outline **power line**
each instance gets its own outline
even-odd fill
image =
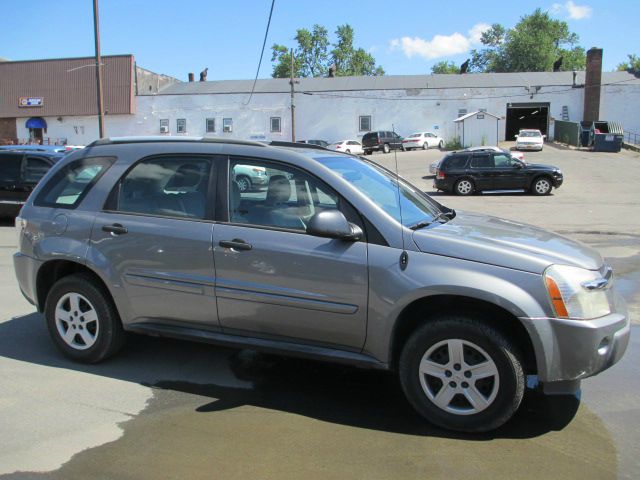
[[[265,48],[270,26],[272,16],[275,3],[275,0],[272,0],[270,11],[267,24],[264,38],[261,52],[257,69],[252,88],[250,95],[247,101],[244,105],[248,105],[252,98],[254,92],[258,77]]]
[[[473,96],[453,98],[415,96],[403,97],[386,97],[367,95],[339,94],[337,93],[319,92],[301,91],[305,95],[326,97],[343,98],[371,100],[396,101],[457,101],[478,100],[525,97],[530,97],[533,95],[547,95],[558,94],[576,90],[578,88],[584,89],[619,84],[638,80],[634,78],[625,80],[588,86],[584,85],[577,87],[572,87],[559,90],[544,92],[537,91],[520,94],[512,94],[489,96]],[[412,90],[431,90],[436,89],[433,87],[424,87],[420,88],[412,88]],[[468,87],[471,88],[496,88],[494,87]],[[516,86],[505,88],[518,88]],[[520,87],[526,88],[524,85]]]

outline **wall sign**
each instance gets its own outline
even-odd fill
[[[18,106],[21,107],[40,107],[44,105],[44,98],[42,97],[20,97],[19,100]]]

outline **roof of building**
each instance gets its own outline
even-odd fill
[[[364,76],[323,78],[299,78],[295,88],[297,92],[359,91],[368,90],[415,90],[416,95],[423,89],[464,88],[497,88],[539,86],[561,86],[570,87],[573,83],[573,72],[568,72],[537,72],[453,74]],[[249,93],[252,89],[253,80],[220,80],[201,82],[182,82],[169,85],[158,93],[169,95],[217,94]],[[289,78],[278,78],[276,79],[261,79],[256,82],[255,93],[286,93],[290,91]],[[640,84],[640,79],[629,72],[619,71],[602,73],[602,84],[625,83]],[[579,71],[576,76],[576,84],[583,85],[585,80],[585,71]]]
[[[478,114],[487,115],[495,118],[496,119],[500,119],[501,117],[499,116],[486,111],[475,111],[461,116],[455,119],[454,122],[458,122],[463,121]]]

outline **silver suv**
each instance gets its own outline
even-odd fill
[[[102,139],[60,161],[39,184],[16,219],[20,250],[15,255],[15,270],[23,294],[43,313],[53,341],[66,356],[81,362],[100,362],[124,345],[125,331],[186,339],[396,371],[406,395],[416,410],[434,424],[461,431],[487,431],[507,422],[521,404],[527,376],[536,376],[546,393],[574,393],[582,379],[606,370],[623,356],[629,339],[629,319],[624,305],[612,287],[612,272],[597,252],[571,240],[531,226],[447,208],[391,172],[366,159],[298,144],[276,147],[258,143],[168,138]],[[236,169],[250,167],[269,171],[266,189],[240,191]]]

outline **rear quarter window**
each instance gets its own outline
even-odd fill
[[[34,201],[34,205],[61,208],[73,208],[77,207],[93,186],[112,164],[116,159],[112,157],[93,157],[76,160],[67,165],[53,175],[47,182]]]
[[[444,165],[444,169],[449,170],[460,169],[465,168],[466,164],[467,164],[468,156],[455,156],[445,160]]]
[[[23,155],[14,153],[0,153],[0,181],[5,182],[17,182],[20,177],[20,172]]]

